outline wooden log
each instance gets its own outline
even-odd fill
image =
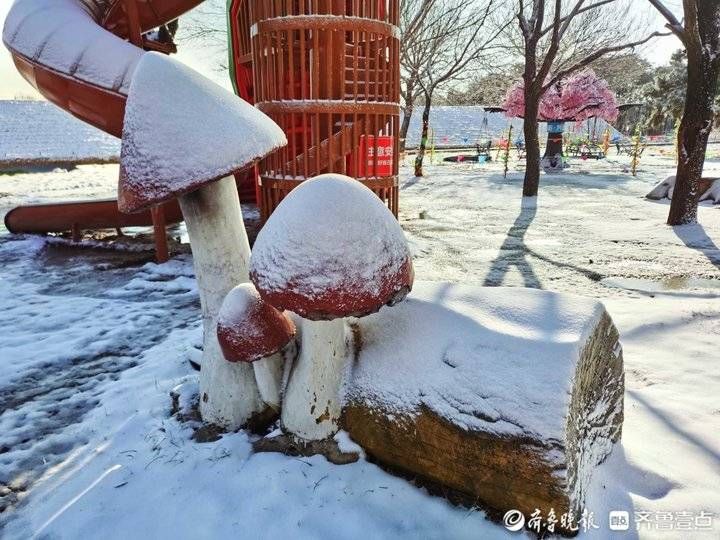
[[[558,517],[567,512],[576,518],[582,510],[592,470],[605,459],[622,434],[624,382],[623,363],[617,330],[600,302],[531,289],[486,288],[420,283],[405,303],[359,320],[354,327],[357,355],[346,387],[342,425],[377,463],[416,478],[466,504],[484,507],[492,517],[502,517],[507,510],[518,509],[528,518],[538,508],[545,517],[551,508]],[[556,532],[573,533],[558,526]]]

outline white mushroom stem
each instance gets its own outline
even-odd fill
[[[331,437],[338,431],[338,423],[341,411],[340,392],[345,370],[346,344],[344,319],[340,318],[332,321],[313,321],[301,318],[300,354],[293,367],[284,396],[281,417],[283,428],[298,438],[306,440],[319,440]]]
[[[203,317],[204,341],[202,365],[200,377],[200,410],[203,420],[233,430],[240,428],[255,414],[265,409],[250,365],[242,363],[230,363],[224,359],[217,340],[216,329],[218,312],[226,295],[236,284],[249,281],[248,266],[250,255],[249,243],[243,222],[237,188],[233,177],[226,177],[191,193],[181,196],[179,200],[190,240]]]
[[[255,377],[261,398],[267,405],[278,411],[280,410],[281,394],[281,384],[285,359],[282,351],[274,354],[252,363]]]

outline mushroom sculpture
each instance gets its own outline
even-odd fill
[[[229,429],[237,429],[264,409],[251,368],[245,363],[227,363],[222,356],[216,336],[216,318],[225,295],[237,284],[248,281],[249,243],[243,222],[237,189],[232,173],[252,166],[254,162],[287,143],[282,130],[260,111],[175,60],[156,53],[148,53],[142,56],[135,70],[126,105],[122,140],[118,204],[121,211],[128,213],[137,212],[178,197],[190,239],[203,315],[204,341],[202,368],[200,378],[200,410],[204,420]]]
[[[280,408],[280,387],[284,362],[281,352],[291,341],[295,334],[295,325],[289,317],[262,299],[255,288],[251,283],[244,283],[231,290],[225,298],[219,312],[217,326],[217,338],[225,359],[229,362],[252,362],[258,387],[262,400],[278,412]]]
[[[325,174],[300,184],[282,201],[259,234],[253,249],[250,272],[251,278],[262,298],[277,308],[294,312],[300,321],[299,355],[292,369],[283,398],[281,420],[284,430],[300,442],[311,442],[329,438],[337,432],[341,409],[340,392],[346,365],[346,317],[362,317],[403,300],[411,289],[414,275],[411,256],[400,225],[375,194],[359,182],[343,175]]]

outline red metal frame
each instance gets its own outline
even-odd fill
[[[399,85],[399,0],[326,0],[269,2],[265,0],[231,0],[229,7],[230,43],[234,82],[237,92],[275,120],[287,134],[288,145],[262,161],[258,181],[258,202],[263,220],[267,219],[282,199],[301,181],[324,172],[335,172],[353,175],[375,192],[397,216],[398,209]],[[388,137],[393,143],[390,171],[374,162],[367,166],[368,150],[361,141],[373,141],[373,156],[377,156],[377,141],[387,142]],[[247,72],[252,67],[253,83],[248,85]]]

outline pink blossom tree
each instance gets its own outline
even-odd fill
[[[546,169],[562,168],[562,139],[563,123],[571,121],[579,122],[594,117],[610,121],[616,120],[618,115],[617,103],[614,94],[605,80],[598,78],[590,68],[572,75],[550,86],[543,95],[540,102],[537,121],[548,122],[548,141],[542,163]],[[525,91],[523,83],[519,82],[508,91],[503,107],[508,117],[523,117],[525,110]]]

